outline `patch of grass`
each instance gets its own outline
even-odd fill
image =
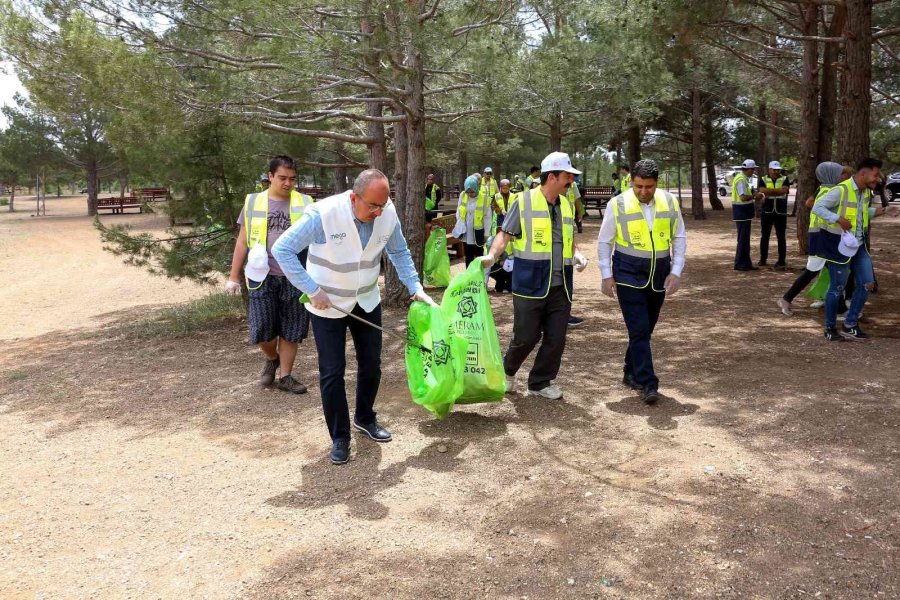
[[[14,370],[7,372],[4,376],[4,380],[9,383],[10,383],[22,380],[27,377],[27,373],[23,371],[19,370]]]
[[[0,198],[0,206],[2,206],[4,207],[9,205],[9,199],[7,198]]]
[[[244,309],[241,297],[215,293],[202,298],[168,308],[157,311],[133,325],[134,334],[141,338],[172,337],[186,336],[209,328],[217,322],[223,319],[240,317],[244,315]]]

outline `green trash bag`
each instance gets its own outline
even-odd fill
[[[467,342],[463,357],[463,390],[456,403],[501,402],[506,391],[506,384],[500,345],[486,288],[484,272],[481,261],[477,260],[471,263],[465,272],[455,276],[443,296],[441,308],[452,332],[463,337]]]
[[[827,266],[819,270],[819,274],[812,287],[807,291],[806,296],[813,300],[824,301],[827,292],[830,286],[830,276]]]
[[[423,263],[424,283],[432,287],[446,287],[450,282],[450,262],[446,242],[446,230],[439,227],[432,229],[426,243]]]
[[[405,351],[405,358],[409,388],[414,401],[428,410],[438,419],[444,418],[451,410],[457,397],[461,394],[463,386],[463,359],[467,343],[462,337],[451,334],[448,324],[440,308],[421,302],[413,302],[409,308],[407,336],[409,340],[432,349],[431,353],[425,352],[419,348],[408,344]]]

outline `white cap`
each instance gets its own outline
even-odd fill
[[[483,169],[483,173],[491,173],[492,175],[493,171],[492,168],[489,166],[488,166]]]
[[[857,253],[860,243],[856,236],[849,231],[844,231],[838,246],[838,250],[843,256],[852,257]]]
[[[747,159],[741,165],[742,169],[754,169],[758,167],[753,159]]]
[[[768,166],[769,169],[772,169],[781,170],[782,168],[779,161],[771,161]]]
[[[541,163],[541,172],[544,173],[555,171],[564,171],[576,175],[580,175],[582,172],[573,168],[568,154],[560,152],[553,152],[545,157]]]
[[[261,282],[265,279],[269,272],[268,254],[264,244],[256,244],[248,253],[247,263],[244,269],[245,274],[248,279],[257,282]]]

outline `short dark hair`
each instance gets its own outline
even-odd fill
[[[626,171],[630,172],[630,169],[628,165],[620,165],[619,168],[620,170],[623,169]]]
[[[292,170],[297,171],[296,161],[292,157],[285,155],[276,155],[269,161],[267,173],[275,173],[279,167],[284,167]]]
[[[857,165],[856,171],[859,171],[863,169],[867,169],[882,168],[883,164],[884,163],[880,160],[872,157],[868,157],[861,160]]]
[[[562,172],[565,172],[561,170],[554,170],[556,171],[542,172],[540,176],[540,181],[541,185],[545,185],[547,181],[550,174],[555,174],[558,178]]]
[[[532,166],[530,169],[529,173],[533,173],[536,171],[540,171],[540,167],[538,166]]]
[[[649,178],[656,180],[659,178],[659,168],[656,162],[649,159],[641,160],[635,163],[634,168],[634,177]]]

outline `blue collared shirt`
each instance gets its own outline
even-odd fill
[[[308,209],[300,219],[282,234],[272,248],[271,253],[277,261],[285,275],[295,287],[308,294],[315,292],[319,287],[300,263],[298,254],[312,244],[325,244],[326,240],[321,218],[316,205]],[[422,289],[418,275],[400,225],[398,222],[385,247],[385,251],[398,273],[400,279],[412,295]],[[354,223],[359,234],[362,247],[365,248],[373,232],[374,222],[363,223],[354,217]]]

